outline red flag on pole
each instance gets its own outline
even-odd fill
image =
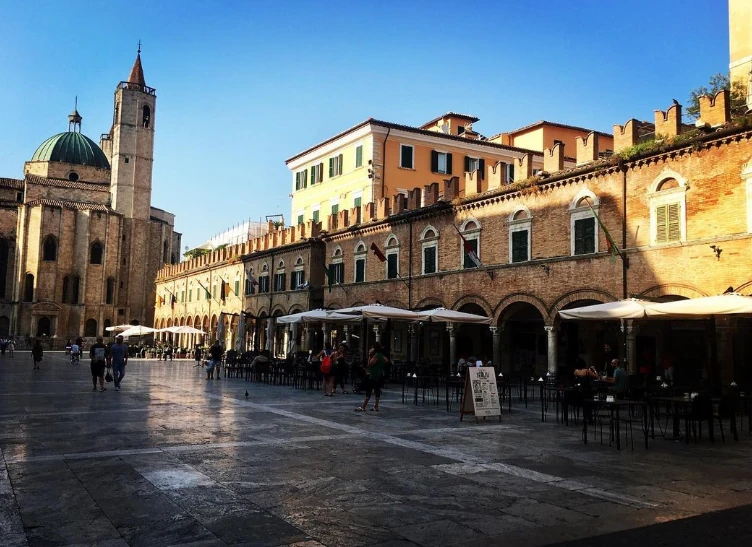
[[[386,262],[387,260],[386,256],[383,253],[378,246],[374,243],[372,243],[370,247],[376,257],[382,262]]]
[[[476,267],[480,268],[482,265],[480,260],[476,253],[472,247],[467,240],[459,230],[457,230],[458,234],[462,240],[463,246],[465,252],[473,263],[474,263]]]

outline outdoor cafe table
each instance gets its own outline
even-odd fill
[[[690,413],[693,401],[691,397],[675,396],[673,397],[653,397],[650,402],[661,403],[672,406],[673,422],[673,440],[680,439],[680,421],[679,412],[680,408],[684,410],[686,414]],[[707,419],[709,431],[709,437],[712,444],[714,441],[714,430],[712,406]],[[651,423],[651,428],[654,437],[654,420],[655,408],[653,404],[650,405]],[[689,442],[689,424],[685,419],[685,440],[688,445]],[[720,403],[720,399],[714,397],[711,401],[711,405]],[[732,423],[735,431],[735,414],[732,406]]]
[[[645,448],[648,449],[648,439],[649,435],[647,418],[648,420],[647,402],[643,400],[622,400],[616,399],[611,401],[596,399],[587,399],[583,400],[583,409],[588,407],[593,410],[589,414],[585,409],[583,422],[583,436],[584,444],[588,443],[588,422],[587,415],[594,416],[598,409],[604,409],[609,410],[613,429],[615,427],[614,435],[615,433],[617,450],[621,450],[620,425],[620,410],[625,409],[628,413],[630,405],[634,406],[639,405],[643,407],[642,417],[643,419],[643,431],[645,444]]]
[[[567,394],[576,391],[576,388],[570,386],[556,385],[545,385],[541,384],[541,406],[542,422],[545,422],[548,408],[549,399],[548,394],[554,394],[553,400],[556,406],[556,418],[557,424],[560,420],[560,404],[561,406],[561,422],[568,426],[568,403]]]

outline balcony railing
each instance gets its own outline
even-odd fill
[[[147,86],[143,86],[137,83],[122,81],[118,84],[118,89],[125,89],[138,90],[144,93],[151,95],[156,96],[156,90],[153,88]]]

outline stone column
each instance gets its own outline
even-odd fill
[[[289,330],[290,342],[289,346],[291,355],[295,355],[298,350],[297,340],[298,330],[298,323],[293,323],[289,325]]]
[[[310,346],[309,328],[307,322],[304,327],[303,334],[303,347],[304,351],[307,351],[311,349]]]
[[[267,318],[267,328],[265,349],[267,349],[270,353],[271,357],[274,357],[274,348],[275,350],[274,337],[275,332],[274,329],[274,321],[271,316]]]
[[[376,341],[383,346],[382,341],[382,330],[381,325],[377,324],[373,325],[373,330],[375,334]]]
[[[501,372],[501,328],[494,326],[489,327],[492,334],[492,358],[494,367],[497,372]]]
[[[329,341],[329,327],[327,323],[322,323],[323,343],[325,349],[326,345]]]
[[[446,327],[449,334],[449,369],[451,370],[456,366],[457,362],[456,333],[457,330],[453,323],[448,323]]]
[[[544,328],[547,334],[547,348],[548,368],[548,372],[555,375],[557,371],[557,341],[556,330],[553,325],[546,325]]]
[[[350,325],[345,324],[343,327],[344,334],[345,338],[345,342],[348,347],[348,349],[351,345],[351,329]]]
[[[417,364],[419,353],[419,331],[420,327],[416,325],[409,325],[408,331],[410,339],[410,351],[409,360]]]
[[[625,321],[626,337],[626,348],[627,370],[628,374],[634,374],[638,373],[636,338],[637,328],[634,324],[633,320],[630,319]]]

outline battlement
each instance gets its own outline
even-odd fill
[[[564,150],[565,146],[563,142],[558,142],[550,149],[546,148],[544,151],[544,171],[551,173],[560,171],[564,169],[564,158],[565,160]]]
[[[661,136],[670,138],[679,135],[682,129],[681,118],[682,120],[682,106],[674,99],[674,104],[665,111],[659,110],[654,110],[655,120],[655,134]]]
[[[575,137],[576,145],[576,165],[579,166],[595,161],[599,158],[599,148],[598,144],[599,134],[592,130],[586,137]]]
[[[731,118],[730,109],[730,95],[728,90],[721,90],[713,96],[703,95],[699,97],[700,116],[698,120],[698,125],[702,126],[717,127],[725,124],[729,122]]]

